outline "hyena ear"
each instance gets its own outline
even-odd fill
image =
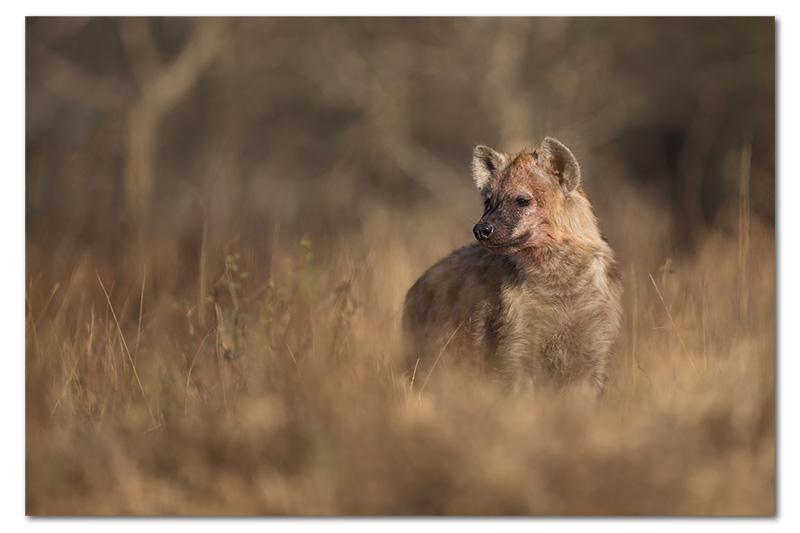
[[[497,152],[488,147],[483,145],[475,147],[472,166],[473,168],[473,177],[476,185],[480,191],[495,174],[504,168],[509,163],[506,155]]]
[[[569,149],[559,141],[550,137],[546,137],[539,146],[538,151],[539,160],[541,164],[557,177],[564,193],[568,194],[576,188],[580,181],[580,169],[577,160]]]

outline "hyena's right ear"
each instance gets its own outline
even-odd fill
[[[473,164],[473,176],[475,183],[479,190],[483,189],[484,187],[495,174],[504,168],[509,163],[506,155],[497,152],[488,147],[483,145],[479,145],[474,149]]]

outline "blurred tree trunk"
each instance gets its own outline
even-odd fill
[[[150,205],[155,179],[154,170],[159,138],[159,128],[163,118],[195,85],[217,55],[224,33],[224,21],[217,19],[195,19],[194,31],[184,48],[170,64],[162,65],[153,42],[148,20],[139,18],[127,18],[122,21],[121,32],[122,41],[131,66],[132,73],[139,89],[139,96],[128,115],[127,161],[124,172],[124,180],[127,210],[132,219],[137,232],[147,234],[150,214]]]

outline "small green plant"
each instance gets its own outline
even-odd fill
[[[312,244],[310,240],[306,238],[302,238],[300,242],[300,246],[308,250],[304,258],[306,263],[310,263],[313,258],[313,253],[311,249]]]
[[[670,257],[668,257],[664,264],[660,265],[658,269],[658,273],[661,274],[661,280],[662,286],[666,286],[669,275],[673,272],[672,265],[672,261]]]

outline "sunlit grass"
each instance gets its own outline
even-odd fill
[[[440,224],[442,215],[430,211],[411,218],[395,212],[381,215],[393,238],[373,232],[327,244],[317,236],[278,240],[268,265],[249,260],[248,246],[209,248],[207,292],[198,299],[199,279],[183,285],[197,288],[178,295],[151,285],[175,266],[144,250],[141,263],[101,269],[78,254],[62,279],[45,279],[29,269],[26,314],[27,514],[579,514],[770,514],[774,512],[774,247],[772,232],[751,219],[749,249],[736,237],[713,233],[697,256],[685,258],[638,257],[624,265],[625,320],[606,397],[600,406],[571,407],[545,393],[512,398],[485,378],[440,365],[427,377],[425,388],[412,393],[395,363],[400,352],[399,317],[405,290],[445,247],[415,242],[408,228]],[[457,228],[449,228],[440,238],[458,242]],[[623,228],[628,221],[623,211],[614,222]]]

